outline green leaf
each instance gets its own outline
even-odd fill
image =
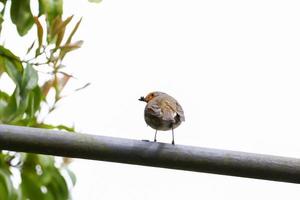
[[[6,93],[0,90],[0,99],[1,99],[7,102],[9,100],[10,96]]]
[[[34,23],[34,21],[32,13],[30,7],[30,0],[11,0],[11,10],[10,15],[11,13],[11,18],[12,22],[16,25],[19,35],[24,36],[31,28]]]
[[[74,43],[68,44],[67,44],[63,46],[60,47],[61,51],[59,57],[62,60],[65,56],[68,53],[81,47],[83,43],[83,41],[81,40]]]
[[[81,47],[83,43],[83,41],[81,40],[78,41],[70,44],[65,45],[60,47],[62,50],[67,52],[72,51]]]
[[[60,16],[58,16],[54,18],[51,25],[49,26],[48,27],[47,41],[50,43],[56,42],[56,47],[58,47],[61,43],[61,42],[63,39],[66,27],[70,22],[72,20],[73,16],[69,16],[66,20],[62,20]]]
[[[40,105],[43,98],[43,96],[40,88],[38,86],[33,89],[33,90],[29,92],[29,96],[28,105],[26,110],[26,114],[27,112],[29,118],[32,119],[34,118],[35,120],[35,115],[38,110],[40,109]],[[35,122],[32,125],[36,124],[36,121],[29,120],[28,123]]]
[[[1,119],[3,116],[4,111],[8,104],[9,98],[10,98],[8,94],[0,90],[0,122],[1,120]]]
[[[31,125],[36,123],[36,118],[26,118],[24,119],[20,119],[13,121],[12,120],[9,124],[11,125],[20,126],[33,126]]]
[[[66,42],[66,45],[70,44],[72,40],[72,38],[78,29],[80,24],[81,24],[82,18],[76,23],[76,24],[68,38]]]
[[[2,24],[4,21],[3,15],[4,14],[0,13],[0,33],[2,29]]]
[[[53,191],[46,191],[48,192],[44,194],[44,199],[42,200],[56,200],[55,196],[56,195],[51,192]]]
[[[64,130],[70,132],[74,132],[75,130],[75,128],[74,127],[70,127],[65,125],[54,125],[42,123],[38,124],[37,123],[35,127],[40,128],[51,129],[55,129]]]
[[[20,70],[19,72],[17,68],[15,64],[14,66],[14,62],[10,62],[12,61],[8,59],[4,59],[4,64],[5,70],[9,76],[18,87],[20,85],[21,77],[22,76]]]
[[[24,115],[29,104],[29,96],[27,93],[22,96],[21,95],[20,102],[20,103],[16,112],[15,111],[14,119],[13,117],[12,122],[15,122],[24,118]],[[29,121],[30,123],[30,120]]]
[[[60,32],[61,30],[66,28],[66,27],[70,22],[73,18],[73,14],[72,16],[67,17],[67,19],[63,20],[59,23],[58,22],[57,26],[53,27],[54,28],[53,30],[53,34],[56,34]]]
[[[26,54],[29,54],[33,48],[35,44],[35,42],[34,40],[27,50]]]
[[[1,3],[6,4],[7,0],[0,0]]]
[[[8,160],[11,160],[14,155],[9,155],[11,154],[1,152],[0,155],[0,169],[3,170],[4,173],[11,175],[10,168],[10,166],[8,164]]]
[[[4,21],[4,15],[6,6],[7,0],[0,0],[2,6],[3,6],[0,12],[0,33],[2,29],[2,24]]]
[[[54,127],[58,128],[56,129],[68,131],[70,132],[74,132],[75,130],[75,128],[74,127],[70,127],[65,125],[58,125]]]
[[[21,173],[21,178],[22,180],[20,185],[22,194],[22,199],[33,199],[31,200],[39,199],[43,200],[43,194],[41,190],[41,186],[40,177],[32,170],[23,170]]]
[[[6,71],[7,73],[17,86],[18,85],[19,85],[21,80],[21,76],[23,69],[23,67],[19,57],[16,56],[9,50],[0,45],[0,72],[2,71]]]
[[[57,34],[56,41],[56,45],[55,43],[56,47],[59,47],[63,39],[65,32],[65,28],[61,28],[59,32]]]
[[[13,95],[10,96],[8,103],[3,112],[3,121],[4,123],[8,123],[15,118],[16,114],[17,114],[17,110],[19,106],[20,102],[20,98],[19,89],[17,86],[13,94]]]
[[[18,60],[19,62],[20,59],[16,56],[8,49],[7,49],[1,45],[0,46],[0,55],[13,59]]]
[[[29,100],[29,95],[28,91],[23,91],[23,93],[22,95],[20,90],[17,86],[12,96],[11,95],[7,106],[4,111],[3,116],[3,122],[10,124],[17,124],[20,119],[21,121],[23,117],[26,110],[28,106]]]
[[[22,158],[23,164],[21,170],[24,171],[28,171],[35,172],[35,168],[38,163],[39,160],[38,155],[39,154],[28,153],[22,153]]]
[[[1,55],[0,58],[0,77],[1,75],[5,70],[5,67],[4,64],[5,66],[4,61],[5,57],[4,59]]]
[[[48,24],[52,24],[54,19],[58,16],[62,16],[63,10],[63,0],[39,0],[39,16],[43,15],[44,13],[46,16],[46,18],[48,22]]]
[[[50,174],[48,170],[46,168],[42,168],[42,174],[38,174],[36,171],[36,168],[38,165],[42,167],[40,163],[41,159],[40,158],[41,156],[37,154],[28,154],[28,153],[23,155],[23,164],[21,167],[21,180],[22,178],[21,185],[20,184],[22,195],[22,199],[28,199],[26,198],[33,200],[38,199],[36,200],[41,199],[41,200],[45,199],[45,193],[42,192],[41,187],[44,186],[44,181],[43,176],[47,174]],[[54,163],[51,164],[49,169],[54,168],[55,168]],[[42,156],[46,159],[47,159],[48,156]]]
[[[54,81],[55,80],[49,80],[47,81],[43,84],[41,88],[42,90],[43,95],[45,98],[48,94],[49,90],[53,87]]]
[[[66,20],[62,21],[58,21],[60,22],[56,24],[57,25],[53,27],[52,36],[53,37],[57,36],[56,37],[56,47],[59,47],[63,39],[65,32],[66,27],[70,22],[72,20],[73,16],[69,16]]]
[[[55,40],[55,38],[56,34],[55,36],[54,31],[56,28],[61,22],[62,21],[61,16],[56,16],[47,27],[47,42],[49,43],[53,43]]]
[[[42,168],[53,167],[55,163],[55,161],[54,156],[44,155],[38,154],[37,157],[38,157],[38,161]]]
[[[1,169],[0,170],[0,199],[8,199],[9,194],[8,193],[8,189],[7,182],[9,178],[7,178],[7,176],[3,173]]]
[[[51,181],[46,184],[45,185],[50,193],[54,194],[56,200],[63,200],[68,199],[69,195],[68,187],[66,182],[64,178],[56,168],[54,168],[50,171],[48,173],[51,173]]]
[[[34,21],[36,25],[37,29],[38,43],[38,47],[36,51],[36,57],[40,54],[40,50],[42,46],[43,42],[43,28],[38,18],[39,17],[34,17]]]
[[[37,86],[38,82],[38,76],[37,71],[31,66],[33,65],[27,64],[26,68],[25,69],[22,77],[21,90],[31,90]]]
[[[0,199],[5,199],[9,200],[14,198],[13,197],[15,196],[15,188],[13,186],[12,182],[10,178],[10,175],[0,168]]]
[[[40,109],[41,105],[41,103],[44,97],[42,93],[41,88],[39,86],[35,87],[32,91],[32,93],[34,101],[33,107],[34,105],[34,110],[37,111]]]

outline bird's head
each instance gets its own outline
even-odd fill
[[[159,92],[152,92],[150,93],[149,93],[146,97],[142,96],[137,100],[142,101],[143,101],[148,103],[149,101],[158,96],[163,94],[165,93]]]

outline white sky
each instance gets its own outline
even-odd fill
[[[64,100],[58,110],[48,120],[52,122],[74,124],[79,132],[135,139],[153,139],[154,130],[146,126],[143,117],[144,104],[136,100],[141,96],[155,90],[163,91],[172,95],[182,104],[187,119],[175,132],[175,143],[180,144],[287,156],[300,157],[300,28],[300,1],[280,1],[254,0],[250,1],[216,0],[203,1],[189,0],[182,1],[174,0],[106,0],[100,4],[89,4],[87,0],[69,1],[65,0],[65,14],[74,14],[78,17],[83,16],[83,22],[76,37],[85,41],[83,48],[69,55],[66,61],[70,71],[78,78],[80,83],[92,82],[90,87]],[[112,163],[77,159],[71,166],[77,175],[78,183],[74,190],[74,200],[121,199],[125,200],[156,199],[170,199],[174,200],[191,199],[242,199],[246,200],[261,199],[299,199],[299,185],[216,175]],[[158,137],[159,142],[171,142],[171,133],[159,132]]]

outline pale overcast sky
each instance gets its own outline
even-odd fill
[[[182,1],[174,0],[105,0],[99,4],[90,4],[85,0],[69,1],[65,0],[65,14],[74,14],[78,17],[83,16],[83,22],[76,37],[85,41],[82,49],[70,55],[66,61],[70,71],[79,79],[76,84],[91,82],[91,86],[63,101],[60,108],[48,120],[52,122],[74,124],[79,132],[134,139],[153,139],[154,130],[146,126],[143,117],[144,104],[137,100],[140,96],[156,90],[163,91],[172,95],[181,103],[186,115],[186,122],[175,130],[175,142],[179,144],[296,157],[300,157],[300,2],[294,1],[254,0],[250,1],[216,0],[203,1],[189,0]],[[167,199],[178,200],[186,199],[237,200],[270,199],[274,200],[285,199],[299,199],[300,185],[243,178],[121,164],[96,161],[77,160],[70,165],[77,175],[78,181],[73,193],[75,200],[88,200],[108,199],[137,200]],[[171,132],[158,132],[159,142],[171,142]]]

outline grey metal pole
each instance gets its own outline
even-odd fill
[[[249,153],[188,146],[149,142],[143,141],[92,135],[75,133],[68,133],[60,131],[4,125],[0,125],[0,149],[7,150],[36,153],[78,158],[98,160],[140,165],[168,168],[193,171],[245,177],[261,179],[294,183],[300,183],[300,159]]]

